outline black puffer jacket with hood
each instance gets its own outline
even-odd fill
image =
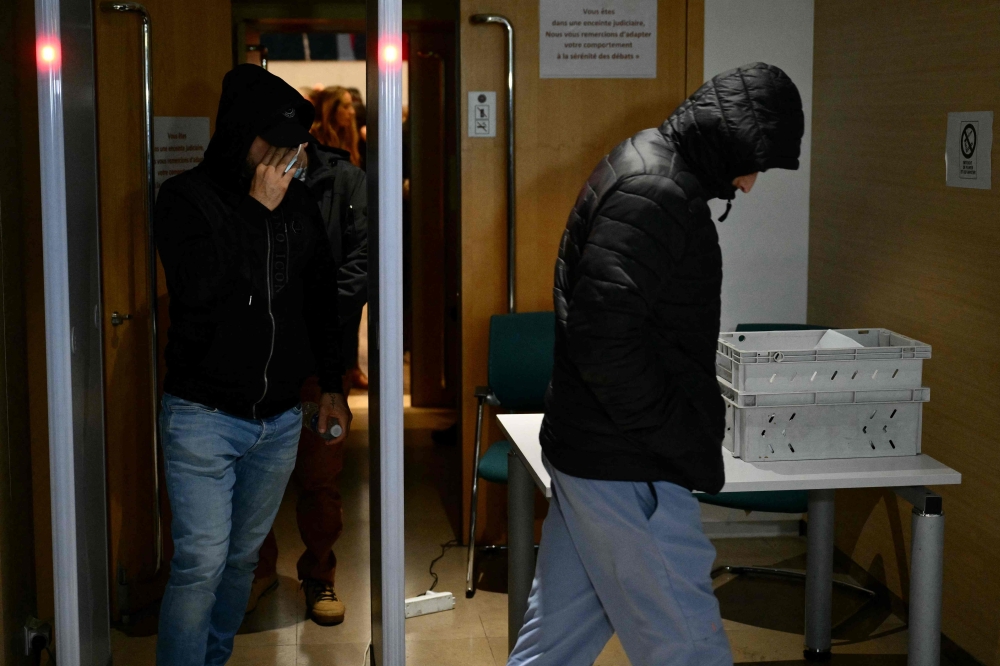
[[[314,116],[312,105],[284,81],[255,65],[240,65],[225,76],[214,134],[200,165],[165,182],[158,193],[154,215],[156,245],[165,270],[170,302],[170,326],[166,351],[167,373],[164,384],[166,393],[244,418],[267,418],[296,406],[304,378],[317,373],[323,392],[340,393],[343,371],[336,299],[328,299],[329,286],[337,283],[337,268],[316,202],[304,184],[293,179],[281,204],[272,212],[249,195],[250,178],[245,174],[245,159],[254,140],[282,112],[294,107],[298,121],[308,130]]]
[[[800,94],[790,79],[777,67],[756,63],[715,76],[686,101],[657,129],[644,130],[619,145],[596,167],[579,196],[562,239],[556,268],[554,296],[557,323],[554,367],[540,439],[547,458],[559,471],[582,478],[630,481],[669,481],[690,489],[717,493],[725,483],[721,447],[726,413],[715,375],[715,350],[720,327],[722,267],[721,251],[707,201],[713,198],[733,199],[735,177],[776,168],[796,169],[804,123]]]

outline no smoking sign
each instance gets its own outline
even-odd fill
[[[962,157],[959,173],[959,177],[965,179],[977,179],[976,159],[977,131],[978,121],[969,121],[962,124],[960,139],[960,150]]]
[[[961,137],[961,149],[963,156],[967,159],[971,159],[975,153],[977,138],[976,126],[978,122],[970,122],[963,125]]]
[[[496,134],[497,109],[496,104],[496,91],[469,91],[468,96],[468,137],[473,138],[494,138]]]
[[[949,186],[980,189],[991,189],[992,116],[992,112],[949,113],[946,143],[946,182]]]

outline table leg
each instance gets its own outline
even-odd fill
[[[944,513],[925,513],[926,509],[915,505],[912,516],[912,532],[909,614],[908,666],[940,666],[940,648],[944,535]]]
[[[534,495],[535,485],[525,465],[515,452],[511,451],[508,463],[508,645],[509,651],[513,650],[528,607],[528,599],[533,579],[535,566],[534,533]]]
[[[835,516],[834,505],[835,490],[810,490],[808,504],[807,565],[805,627],[805,646],[804,654],[806,661],[827,661],[831,655],[831,614]]]

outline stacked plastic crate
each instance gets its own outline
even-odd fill
[[[841,458],[864,458],[917,455],[920,451],[923,404],[929,400],[930,390],[922,386],[922,362],[931,357],[931,346],[884,329],[840,329],[832,331],[790,331],[725,333],[720,336],[717,354],[717,376],[727,407],[725,445],[735,456],[748,461],[776,461]]]

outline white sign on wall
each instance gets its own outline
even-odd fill
[[[656,78],[657,34],[657,0],[539,0],[540,78]]]
[[[993,112],[968,112],[966,113],[949,113],[946,138],[946,186],[981,189],[991,189],[991,161]]]
[[[496,136],[497,107],[495,91],[469,91],[468,96],[468,137],[473,138],[492,138]]]
[[[195,166],[202,161],[210,138],[210,126],[208,117],[171,117],[159,116],[154,118],[154,154],[156,193],[164,181]]]

